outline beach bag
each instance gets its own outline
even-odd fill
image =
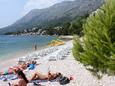
[[[64,85],[70,83],[70,79],[67,77],[63,76],[59,78],[59,81],[60,85]]]

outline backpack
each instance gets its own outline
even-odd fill
[[[67,77],[63,76],[59,78],[59,81],[60,85],[64,85],[70,83],[70,79]]]

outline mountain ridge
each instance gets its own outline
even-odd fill
[[[63,23],[63,21],[70,20],[75,18],[77,16],[83,16],[87,14],[89,14],[94,11],[101,6],[104,2],[104,0],[76,0],[74,1],[64,1],[60,3],[58,3],[50,7],[43,9],[34,9],[32,10],[27,14],[20,19],[18,20],[13,24],[7,27],[0,29],[0,34],[3,34],[9,32],[21,31],[25,29],[32,28],[35,26],[45,26],[45,24],[48,25],[46,24],[55,20],[56,22],[60,21],[59,23]],[[63,20],[62,22],[61,19]]]

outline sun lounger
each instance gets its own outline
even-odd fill
[[[42,49],[44,50],[37,51],[29,55],[23,56],[25,57],[21,57],[18,59],[18,63],[20,63],[20,64],[25,62],[34,61],[32,60],[44,59],[42,57],[48,56],[47,55],[52,53],[58,50],[58,47],[49,47],[51,48]]]
[[[56,61],[57,60],[56,56],[50,56],[48,60],[51,61]]]
[[[48,60],[48,61],[52,61],[63,60],[69,55],[71,51],[71,47],[66,47],[64,48],[55,54],[50,56]]]

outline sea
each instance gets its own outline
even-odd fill
[[[12,58],[12,56],[15,57],[14,55],[15,55],[20,52],[26,52],[26,51],[30,52],[34,50],[34,46],[36,45],[38,50],[39,49],[40,49],[44,47],[45,45],[46,47],[48,43],[52,40],[56,39],[57,37],[50,36],[32,35],[18,36],[4,35],[0,35],[0,60],[9,59],[7,58]]]

